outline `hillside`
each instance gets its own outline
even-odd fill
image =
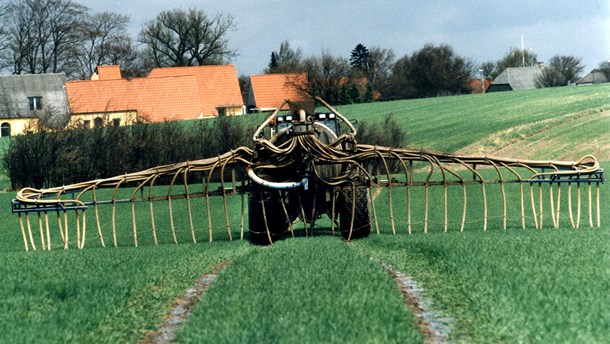
[[[360,120],[371,120],[392,113],[408,132],[408,147],[468,154],[477,153],[498,156],[531,159],[548,159],[575,160],[586,154],[596,155],[600,161],[610,161],[610,84],[593,86],[552,88],[509,92],[411,100],[342,106],[337,109],[349,118]]]

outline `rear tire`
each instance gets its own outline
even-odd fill
[[[278,239],[286,233],[289,228],[289,224],[282,206],[282,201],[279,196],[279,192],[275,191],[265,191],[255,190],[249,193],[248,206],[249,230],[249,241],[254,244],[259,245],[270,245],[274,241]],[[266,217],[267,225],[264,223]],[[264,214],[263,211],[263,201],[264,203]]]
[[[341,191],[339,202],[339,226],[343,239],[348,240],[356,239],[366,237],[371,233],[371,226],[368,206],[367,187],[355,187],[355,196],[352,196],[354,189],[348,188]],[[350,230],[352,218],[352,201],[355,200],[354,216],[353,227],[350,234]]]

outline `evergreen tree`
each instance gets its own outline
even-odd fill
[[[349,95],[352,102],[353,103],[359,103],[360,101],[360,92],[357,85],[353,83],[352,83],[349,88]]]
[[[374,91],[373,86],[370,82],[366,84],[366,88],[362,101],[365,103],[370,103],[374,101]]]
[[[275,52],[272,52],[270,61],[268,65],[268,69],[271,70],[272,70],[278,67],[277,59],[276,56]]]
[[[366,72],[368,69],[369,50],[362,44],[359,44],[352,50],[350,60],[350,65],[352,68],[361,72]]]
[[[342,105],[351,104],[352,102],[352,100],[349,93],[348,88],[346,85],[343,85],[340,90],[338,97],[337,103],[338,105]]]

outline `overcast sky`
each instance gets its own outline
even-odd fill
[[[232,61],[236,66],[239,74],[248,75],[261,73],[268,64],[272,51],[278,50],[281,43],[288,40],[293,48],[302,48],[303,56],[321,55],[322,51],[327,51],[334,55],[349,58],[351,50],[360,42],[368,47],[392,48],[398,58],[422,48],[426,43],[450,44],[458,54],[470,58],[477,64],[498,60],[512,47],[520,47],[523,34],[525,47],[537,54],[539,61],[547,62],[553,56],[559,54],[581,57],[587,73],[602,62],[610,60],[610,0],[604,0],[469,0],[465,1],[445,0],[418,1],[412,0],[283,0],[76,0],[96,12],[111,11],[131,16],[131,33],[135,39],[143,24],[152,19],[160,12],[167,9],[198,7],[211,14],[223,12],[233,16],[238,27],[229,36],[229,47],[238,50],[239,56]]]

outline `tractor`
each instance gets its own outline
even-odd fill
[[[249,240],[253,243],[267,245],[289,233],[293,234],[292,225],[297,219],[303,223],[307,232],[308,225],[312,228],[321,216],[327,215],[333,223],[333,229],[338,215],[338,227],[344,239],[349,240],[368,236],[371,230],[367,193],[368,179],[366,175],[353,169],[351,165],[333,163],[331,155],[325,160],[316,149],[324,150],[324,144],[349,154],[355,151],[356,143],[355,139],[356,131],[354,125],[324,101],[317,97],[316,101],[302,101],[298,102],[286,101],[259,127],[253,138],[256,144],[254,159],[259,167],[248,168],[248,175],[252,183],[248,196]],[[287,146],[294,142],[296,137],[301,138],[311,144],[302,145],[302,149],[294,150]],[[277,164],[279,154],[283,154],[287,148],[293,156],[284,163]],[[322,103],[327,111],[316,111],[316,102]],[[287,104],[290,110],[284,113],[278,111]]]

